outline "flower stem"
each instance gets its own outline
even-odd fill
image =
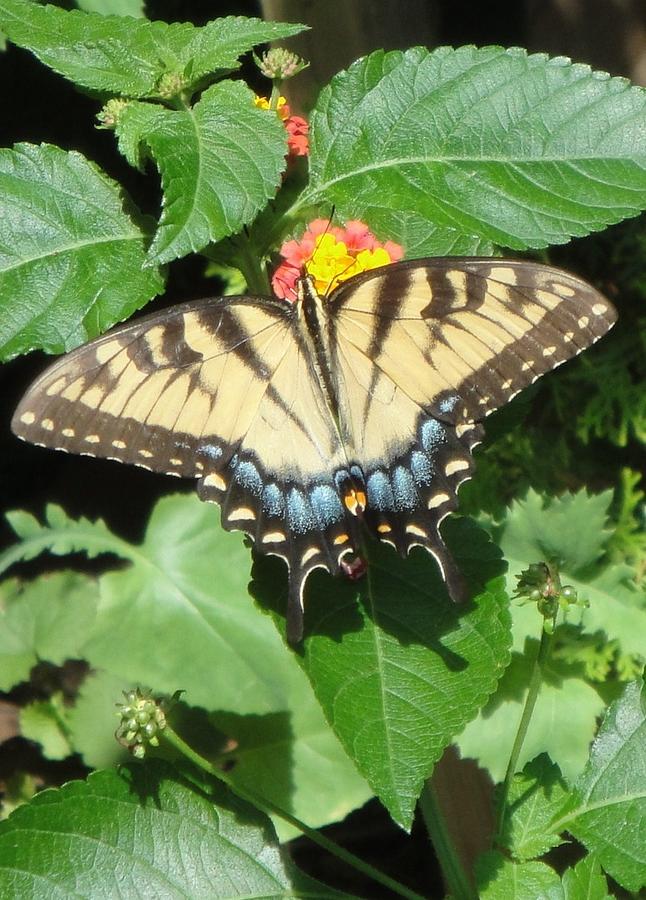
[[[462,864],[451,837],[442,808],[434,786],[429,778],[425,784],[419,802],[419,806],[434,850],[441,868],[447,892],[454,900],[477,900],[477,894]]]
[[[392,879],[324,836],[269,800],[258,797],[233,781],[226,773],[211,764],[192,749],[168,724],[161,735],[173,747],[197,767],[224,783],[232,792],[264,813],[276,815],[299,830],[315,843],[375,881],[388,888],[396,894],[409,900],[424,900],[424,898]]]
[[[531,673],[527,695],[510,755],[500,797],[498,823],[496,836],[499,842],[502,838],[505,821],[508,796],[521,752],[535,707],[543,677],[543,666],[548,656],[552,636],[544,627],[542,631],[539,645]]]

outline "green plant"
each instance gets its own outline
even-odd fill
[[[641,678],[646,646],[643,503],[633,455],[643,437],[642,284],[619,264],[644,252],[640,222],[620,235],[616,255],[631,324],[497,415],[463,504],[473,518],[448,521],[445,533],[462,570],[481,587],[466,612],[447,605],[434,563],[421,553],[403,562],[383,546],[370,547],[368,577],[357,583],[313,575],[308,594],[308,634],[298,654],[283,644],[284,566],[266,557],[255,560],[248,597],[249,553],[240,538],[222,531],[216,511],[193,496],[167,495],[155,505],[142,543],[131,543],[103,524],[48,506],[43,522],[23,511],[7,514],[18,541],[0,555],[0,571],[14,574],[1,583],[0,688],[26,681],[36,661],[85,660],[92,669],[70,707],[55,694],[24,707],[21,728],[52,760],[76,751],[98,773],[33,797],[0,825],[0,881],[7,896],[64,892],[162,896],[335,896],[282,858],[277,843],[303,832],[403,897],[419,895],[366,866],[315,831],[377,795],[396,823],[409,831],[418,801],[453,897],[606,897],[608,875],[630,892],[646,881],[642,831],[646,815],[646,716]],[[0,30],[102,102],[101,126],[115,129],[119,150],[137,168],[153,163],[161,175],[163,202],[158,224],[142,215],[116,182],[77,152],[24,144],[0,152],[0,351],[4,361],[35,348],[57,354],[101,333],[162,292],[168,263],[200,252],[209,271],[266,294],[269,263],[283,240],[300,231],[315,211],[363,220],[378,236],[403,244],[409,257],[539,250],[635,216],[646,204],[644,91],[567,61],[497,47],[375,52],[325,85],[310,117],[310,157],[286,163],[287,134],[276,113],[277,83],[268,109],[258,108],[247,85],[230,77],[241,55],[261,43],[295,35],[301,26],[237,19],[216,20],[202,28],[71,12],[22,0],[0,0]],[[497,833],[473,870],[458,853],[431,771],[452,743],[487,770],[498,787]],[[98,557],[91,575],[80,565],[27,578],[23,564],[44,554]],[[123,760],[112,703],[125,691],[119,738],[142,756],[152,737],[165,758],[111,769]],[[549,854],[569,833],[587,853],[564,871]],[[183,703],[152,705],[141,684],[168,698],[183,690]],[[526,604],[506,600],[531,564],[533,582],[520,581]],[[88,865],[86,842],[102,847]]]

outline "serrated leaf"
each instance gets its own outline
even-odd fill
[[[368,576],[359,586],[316,574],[310,580],[306,605],[303,665],[326,716],[356,766],[397,822],[408,829],[422,784],[451,738],[489,696],[507,663],[508,616],[500,579],[501,563],[494,548],[472,522],[464,520],[447,523],[446,532],[462,570],[472,577],[475,597],[468,609],[458,609],[447,600],[445,589],[432,559],[421,550],[405,562],[377,543],[368,545]],[[274,609],[282,606],[278,568],[272,560],[256,560],[252,592]],[[284,627],[282,616],[276,619]]]
[[[560,830],[567,829],[591,851],[596,853],[605,871],[629,891],[637,892],[646,885],[646,692],[643,681],[639,680],[628,685],[620,699],[610,706],[592,748],[588,765],[574,786],[572,799],[561,815],[554,820],[551,827]]]
[[[27,679],[31,669],[41,659],[60,665],[67,659],[81,657],[81,648],[94,620],[98,595],[96,582],[86,576],[73,572],[56,572],[24,584],[11,580],[0,585],[0,690],[7,691],[19,682]]]
[[[35,701],[27,705],[20,710],[20,729],[23,736],[28,739],[39,743],[42,747],[45,757],[51,760],[61,760],[72,754],[72,750],[68,738],[66,724],[66,710],[63,704],[62,695],[54,694],[48,701]]]
[[[598,692],[581,678],[578,668],[552,661],[546,666],[543,680],[518,762],[517,770],[521,770],[527,762],[543,752],[547,752],[567,779],[575,778],[584,768],[588,755],[590,744],[596,731],[598,717],[604,710],[605,704]],[[494,782],[502,781],[521,717],[536,652],[536,641],[528,641],[525,656],[513,652],[511,661],[495,693],[473,721],[469,722],[456,741],[462,755],[473,758],[489,771]]]
[[[643,124],[646,96],[640,88],[561,57],[553,58],[516,49],[466,47],[375,52],[338,74],[322,92],[311,117],[311,185],[302,199],[303,205],[314,202],[334,204],[342,217],[364,219],[378,232],[403,243],[407,231],[436,228],[432,241],[418,240],[416,254],[433,254],[443,244],[451,246],[451,234],[518,249],[558,244],[638,213],[646,204],[646,141]]]
[[[586,632],[592,634],[602,629],[609,639],[618,639],[623,652],[643,656],[646,643],[646,595],[626,585],[633,574],[628,566],[610,565],[603,569],[595,566],[612,533],[607,526],[607,511],[612,498],[611,491],[592,496],[584,490],[574,494],[545,498],[530,489],[525,499],[512,504],[502,525],[496,529],[497,539],[509,564],[508,587],[510,593],[515,590],[517,576],[530,563],[555,559],[559,562],[559,571],[562,583],[573,585],[580,598],[588,601],[590,607],[582,611],[568,610],[567,618],[572,624],[580,623]],[[522,651],[527,635],[538,634],[541,627],[541,618],[533,604],[512,603],[514,649]]]
[[[505,829],[501,839],[514,857],[522,862],[542,855],[562,842],[559,834],[550,831],[549,826],[556,813],[562,809],[567,793],[566,785],[562,780],[558,767],[550,762],[548,757],[543,754],[527,764],[523,772],[513,779],[507,799],[508,811],[505,820]]]
[[[611,535],[611,531],[607,527],[608,510],[612,501],[612,490],[595,495],[589,494],[585,489],[573,494],[546,498],[530,489],[524,499],[515,501],[510,508],[505,520],[504,541],[512,559],[532,561],[539,560],[557,561],[561,570],[575,576],[597,562]]]
[[[53,353],[64,352],[97,335],[140,308],[161,290],[164,283],[156,267],[145,268],[145,235],[124,210],[120,187],[80,154],[45,145],[19,144],[13,149],[0,150],[0,360],[37,348]]]
[[[593,854],[588,854],[573,867],[565,872],[562,879],[562,892],[563,900],[611,900],[607,887],[607,883],[600,866],[597,857]]]
[[[82,517],[77,520],[69,518],[60,507],[50,504],[47,508],[46,525],[41,524],[36,518],[22,511],[14,511],[7,513],[6,517],[21,539],[19,543],[9,547],[0,554],[0,574],[6,571],[14,564],[34,558],[44,552],[50,552],[57,555],[65,555],[76,552],[84,552],[90,558],[105,553],[111,553],[126,559],[130,558],[133,552],[131,545],[115,536],[110,532],[102,520],[91,521]]]
[[[201,249],[207,244],[238,231],[251,220],[276,192],[285,163],[286,131],[275,113],[254,107],[252,92],[241,82],[224,82],[210,87],[192,108],[176,111],[145,103],[131,103],[121,113],[117,127],[120,144],[130,161],[136,163],[138,158],[138,144],[142,142],[148,147],[162,175],[164,203],[160,225],[149,252],[149,259],[159,264]]]
[[[493,851],[484,854],[479,858],[476,868],[478,887],[478,897],[482,900],[552,900],[559,900],[561,889],[560,879],[553,869],[541,862],[530,862],[520,863],[505,859],[501,854]]]
[[[167,23],[81,12],[77,10],[65,11],[51,5],[41,6],[28,0],[0,0],[0,26],[12,42],[31,51],[44,63],[60,74],[82,86],[101,92],[116,93],[135,98],[155,95],[160,77],[167,72],[189,76],[189,86],[195,85],[208,73],[223,73],[237,68],[239,56],[258,44],[288,37],[302,31],[305,26],[263,21],[255,18],[229,17],[214,20],[201,28],[188,23]]]
[[[154,760],[143,765],[92,774],[86,783],[71,782],[59,790],[46,790],[0,825],[0,893],[4,896],[70,896],[90,898],[102,896],[137,896],[186,898],[281,897],[302,896],[305,889],[310,897],[334,896],[334,892],[314,883],[283,859],[269,820],[219,786],[214,787],[211,798],[187,786],[170,767]],[[95,850],[87,854],[88,844]]]

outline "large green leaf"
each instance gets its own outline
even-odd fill
[[[522,769],[529,760],[546,751],[567,779],[575,778],[583,769],[588,757],[589,747],[596,731],[598,716],[602,714],[605,704],[598,691],[581,677],[580,667],[552,661],[545,668],[539,694],[518,761],[517,771]],[[522,714],[537,648],[537,641],[527,641],[525,655],[514,653],[496,692],[473,721],[469,722],[457,740],[462,755],[476,759],[480,765],[487,769],[496,783],[503,779]]]
[[[0,359],[6,359],[38,347],[52,354],[64,352],[99,334],[144,305],[163,288],[163,281],[156,267],[145,268],[145,235],[125,210],[120,187],[78,153],[64,151],[54,146],[19,144],[12,150],[0,150]]]
[[[561,243],[638,213],[646,204],[646,139],[643,125],[646,95],[642,89],[561,57],[551,59],[543,54],[528,55],[523,49],[465,47],[376,52],[335,76],[321,94],[311,118],[311,185],[301,201],[334,204],[341,216],[363,218],[379,232],[414,248],[414,255],[484,251],[493,243],[517,249]]]
[[[474,587],[474,601],[464,610],[451,605],[433,560],[423,551],[415,552],[408,561],[400,559],[390,549],[376,543],[367,546],[368,576],[357,586],[316,572],[308,585],[302,662],[328,719],[351,758],[397,822],[408,829],[423,782],[453,736],[471,718],[493,690],[508,661],[509,621],[500,575],[502,568],[497,552],[471,521],[448,522],[446,530],[457,560]],[[253,590],[263,603],[277,608],[283,606],[278,563],[260,558],[255,565]]]
[[[562,892],[563,900],[611,900],[607,887],[607,882],[601,870],[598,859],[594,854],[589,854],[564,873],[562,881]]]
[[[314,883],[283,858],[269,820],[219,786],[214,786],[210,797],[184,783],[169,766],[153,761],[132,768],[93,773],[86,783],[71,782],[59,790],[46,790],[0,825],[0,893],[5,897],[125,897],[204,898],[331,897],[334,892]]]
[[[0,584],[0,690],[8,691],[19,682],[28,679],[31,668],[39,661],[44,660],[60,665],[68,658],[78,658],[81,654],[81,648],[94,621],[99,588],[94,580],[74,572],[57,572],[24,584],[11,580]]]
[[[604,869],[627,890],[637,892],[646,885],[646,691],[643,680],[629,684],[620,699],[611,705],[592,748],[588,765],[574,787],[573,799],[551,824],[551,830],[567,830],[597,855]]]
[[[156,263],[162,263],[201,249],[207,244],[239,231],[250,221],[276,192],[285,163],[287,133],[275,113],[254,107],[252,92],[240,82],[224,82],[210,87],[192,108],[176,112],[154,104],[138,102],[130,103],[121,113],[116,127],[121,146],[131,162],[136,162],[140,142],[148,147],[162,175],[164,202],[160,225],[150,250],[150,259]]]
[[[189,86],[198,84],[205,75],[229,71],[238,67],[240,55],[252,49],[257,44],[288,37],[302,31],[304,26],[262,21],[255,18],[231,17],[213,20],[201,28],[188,23],[167,23],[81,12],[77,10],[66,11],[51,5],[42,6],[29,0],[0,0],[0,28],[13,43],[30,50],[46,65],[78,84],[97,91],[122,94],[132,98],[157,95],[159,80],[166,72],[185,76]]]

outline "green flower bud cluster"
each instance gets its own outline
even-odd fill
[[[159,702],[153,698],[150,692],[138,688],[134,690],[124,691],[125,704],[118,704],[119,711],[118,715],[121,721],[115,735],[118,741],[124,746],[138,759],[142,759],[145,755],[147,746],[158,747],[159,741],[157,735],[166,727],[166,717]]]

